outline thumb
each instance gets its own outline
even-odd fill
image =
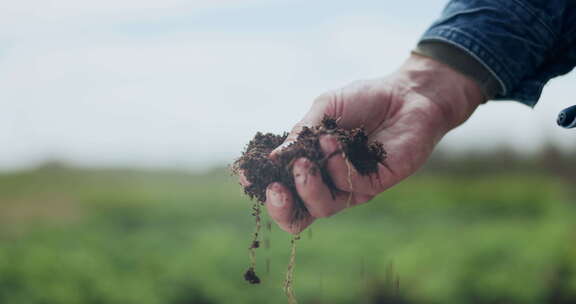
[[[310,109],[301,121],[296,124],[291,130],[291,131],[283,143],[272,151],[270,154],[270,159],[275,159],[280,152],[289,145],[297,140],[299,134],[304,127],[311,127],[319,125],[325,115],[331,116],[329,109],[329,98],[325,97],[329,94],[325,94],[315,99],[315,100]]]
[[[303,120],[298,123],[294,126],[289,134],[283,143],[277,147],[271,152],[269,156],[271,159],[275,159],[282,151],[285,148],[297,140],[299,134],[304,127],[312,127],[320,124],[321,120]]]

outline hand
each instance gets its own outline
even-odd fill
[[[352,167],[348,165],[342,155],[336,154],[327,161],[327,169],[338,190],[334,199],[319,174],[313,174],[313,163],[303,157],[295,161],[293,169],[297,191],[307,207],[310,215],[298,223],[291,222],[294,199],[288,189],[279,183],[274,183],[268,186],[266,204],[269,214],[281,228],[291,233],[298,233],[318,218],[328,217],[348,207],[366,202],[410,175],[423,165],[435,146],[446,133],[466,120],[481,102],[485,100],[478,85],[472,80],[442,64],[422,56],[412,55],[400,69],[387,78],[356,82],[341,89],[324,94],[316,99],[308,113],[293,129],[286,142],[294,141],[303,126],[314,126],[319,124],[324,115],[337,118],[339,126],[348,129],[364,126],[370,139],[381,142],[387,152],[387,158],[384,164],[379,165],[378,172],[368,176],[362,176]],[[325,135],[319,140],[325,156],[340,150],[339,143],[333,136]],[[270,153],[272,158],[282,151],[282,146]]]

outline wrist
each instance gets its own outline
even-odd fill
[[[472,79],[444,64],[427,57],[421,56],[416,54],[412,54],[396,73],[399,83],[402,83],[406,100],[415,98],[420,99],[424,98],[438,108],[438,112],[447,132],[466,121],[478,106],[486,100],[479,85]]]
[[[451,43],[439,40],[429,40],[421,40],[413,51],[414,54],[423,56],[447,65],[453,69],[473,80],[478,84],[484,96],[488,99],[494,98],[498,93],[502,91],[502,87],[498,79],[482,62],[465,50]]]

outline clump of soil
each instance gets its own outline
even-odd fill
[[[296,222],[308,215],[308,210],[296,190],[292,169],[294,161],[299,158],[304,157],[314,163],[320,172],[322,179],[334,195],[338,190],[327,172],[326,161],[336,154],[342,154],[348,162],[352,164],[359,174],[366,175],[377,172],[379,163],[384,162],[386,154],[381,143],[377,142],[369,142],[367,134],[363,128],[357,128],[349,130],[340,128],[337,120],[326,116],[320,125],[312,127],[303,127],[296,140],[283,149],[274,160],[269,157],[270,153],[284,142],[288,136],[287,132],[281,135],[258,132],[249,143],[240,158],[236,160],[232,166],[233,173],[237,175],[242,174],[250,184],[244,188],[245,194],[256,201],[253,207],[253,214],[256,219],[256,228],[250,248],[251,266],[245,274],[245,279],[254,285],[261,282],[255,273],[255,249],[259,247],[260,213],[260,206],[265,202],[267,186],[275,182],[281,183],[291,191],[296,206],[293,210],[292,221]],[[321,148],[319,140],[322,135],[335,135],[341,144],[343,151],[337,151],[332,155],[325,155]]]
[[[255,273],[254,269],[253,268],[249,268],[244,275],[245,280],[252,284],[258,284],[260,283],[260,279],[259,278]]]
[[[269,158],[270,152],[283,143],[287,137],[287,133],[279,135],[269,133],[265,134],[258,132],[250,142],[240,158],[235,161],[232,168],[234,173],[238,174],[242,173],[251,184],[244,188],[244,192],[251,198],[263,203],[266,199],[266,187],[273,182],[280,182],[291,191],[297,206],[294,210],[293,221],[297,221],[307,214],[307,210],[296,189],[292,172],[292,167],[295,160],[299,158],[304,157],[316,164],[320,171],[323,180],[329,188],[334,192],[338,190],[334,185],[327,171],[325,164],[332,155],[324,155],[319,142],[320,136],[330,134],[336,136],[342,145],[342,150],[335,153],[344,153],[346,158],[360,174],[365,175],[375,173],[378,169],[378,164],[384,161],[386,154],[381,143],[368,141],[368,136],[363,128],[348,130],[338,127],[336,119],[324,117],[320,126],[312,127],[304,127],[298,136],[296,141],[284,148],[275,160]]]

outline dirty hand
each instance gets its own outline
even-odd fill
[[[325,155],[334,155],[327,162],[327,169],[335,185],[339,189],[334,198],[329,189],[323,182],[318,170],[311,170],[315,165],[305,158],[297,159],[294,164],[293,171],[297,191],[309,211],[309,216],[296,223],[292,223],[292,212],[295,202],[288,188],[279,183],[270,184],[266,193],[266,204],[269,214],[281,228],[291,233],[299,233],[316,219],[330,216],[348,207],[369,201],[376,195],[399,182],[413,173],[422,166],[437,143],[447,132],[464,122],[484,99],[479,86],[472,80],[444,65],[426,57],[413,55],[395,72],[387,78],[356,82],[343,88],[322,95],[316,99],[308,113],[293,129],[286,142],[294,141],[302,127],[319,125],[324,115],[338,119],[338,126],[349,129],[363,126],[371,139],[382,143],[387,153],[387,158],[384,164],[379,164],[378,172],[368,176],[359,175],[354,168],[349,166],[341,153],[332,153],[340,150],[338,141],[330,135],[321,136],[320,143]],[[278,153],[282,153],[282,145],[271,153],[272,159]]]

